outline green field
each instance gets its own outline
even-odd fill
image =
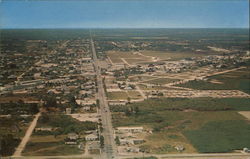
[[[250,94],[250,76],[249,71],[250,73],[250,67],[249,67],[247,68],[246,68],[230,72],[218,75],[208,77],[208,78],[206,81],[202,80],[203,81],[199,80],[190,81],[184,84],[180,84],[176,86],[178,86],[196,89],[203,90],[240,90],[246,93]]]
[[[250,100],[246,99],[228,98],[229,99],[206,98],[197,98],[193,99],[185,98],[163,98],[161,99],[149,99],[143,102],[131,104],[127,106],[122,106],[111,109],[113,112],[112,120],[114,127],[123,126],[142,126],[153,130],[153,134],[149,135],[145,138],[146,142],[140,146],[147,152],[160,154],[169,153],[178,153],[174,147],[177,144],[184,145],[186,153],[202,152],[197,145],[202,144],[203,140],[199,138],[202,137],[196,131],[200,130],[205,131],[206,125],[215,122],[220,122],[223,127],[223,123],[231,122],[235,126],[233,122],[239,123],[237,129],[240,131],[231,131],[230,138],[234,137],[236,140],[239,133],[242,134],[248,134],[246,128],[249,124],[244,117],[237,112],[239,110],[249,110]],[[247,139],[243,137],[232,149],[240,149],[246,144],[242,140]],[[225,141],[229,138],[218,135],[222,139],[217,141],[216,145],[226,145]],[[214,149],[208,148],[206,152],[215,152]],[[211,135],[206,138],[213,138],[214,134],[210,133],[205,135]],[[128,113],[129,110],[138,110],[134,113]],[[214,128],[209,127],[209,131],[213,131]],[[218,148],[218,152],[222,151]],[[232,129],[236,127],[232,126]]]
[[[228,120],[226,121],[216,121],[207,123],[200,128],[196,130],[192,130],[186,131],[184,133],[193,145],[198,151],[203,153],[210,152],[231,152],[238,149],[242,149],[245,147],[250,147],[250,134],[250,123],[245,121],[237,120]]]
[[[71,155],[82,154],[83,152],[82,150],[78,149],[77,145],[69,146],[70,145],[65,145],[63,140],[59,140],[58,142],[49,142],[51,141],[43,142],[32,142],[32,139],[27,145],[24,152],[23,151],[23,155],[28,156],[41,156],[45,155],[49,156],[64,155]]]

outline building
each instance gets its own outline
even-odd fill
[[[86,135],[85,138],[86,141],[94,141],[98,139],[98,136],[95,134],[88,134],[90,135]]]
[[[80,136],[75,133],[69,133],[66,139],[65,140],[65,144],[68,145],[76,145],[77,144],[77,140],[79,137]]]
[[[79,135],[75,133],[69,133],[67,138],[71,140],[77,140],[79,137]]]
[[[117,131],[121,133],[138,133],[143,132],[143,127],[117,127]]]

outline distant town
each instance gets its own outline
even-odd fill
[[[246,158],[250,156],[250,68],[249,31],[245,29],[120,29],[109,30],[101,29],[33,29],[10,30],[6,29],[1,32],[0,77],[0,121],[1,157],[26,158],[66,158],[96,158],[100,159],[139,158],[155,159],[160,158],[214,158],[221,159]]]

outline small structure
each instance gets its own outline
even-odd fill
[[[139,133],[143,132],[143,127],[117,127],[117,131],[121,133]]]
[[[53,131],[53,128],[51,127],[41,127],[39,128],[35,128],[35,132],[40,131],[49,131],[49,132]]]
[[[71,114],[71,108],[66,108],[65,114],[66,113],[67,114]]]
[[[139,153],[140,152],[140,148],[134,147],[128,147],[126,148],[127,152]]]
[[[75,133],[69,133],[68,136],[69,139],[72,140],[77,140],[79,137],[79,135]]]
[[[89,106],[83,106],[82,109],[84,111],[90,111],[91,109],[91,107]]]
[[[243,152],[246,153],[250,153],[250,149],[246,148],[243,148]]]
[[[65,144],[70,145],[76,145],[77,144],[77,140],[79,137],[80,136],[75,133],[69,133],[67,138],[65,140]]]
[[[184,146],[180,145],[176,145],[178,146],[175,146],[175,149],[180,152],[185,150]]]
[[[86,141],[94,141],[98,139],[98,136],[97,135],[93,133],[93,134],[86,135],[85,138]]]

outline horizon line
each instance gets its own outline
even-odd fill
[[[54,27],[56,28],[50,27],[46,27],[42,28],[38,27],[22,28],[15,28],[9,27],[11,28],[0,28],[0,30],[5,30],[18,29],[22,30],[20,29],[249,29],[249,27]]]

